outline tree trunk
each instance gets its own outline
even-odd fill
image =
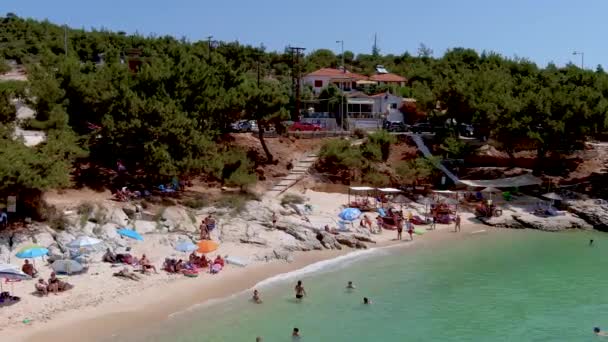
[[[545,147],[543,146],[537,148],[537,158],[533,174],[537,176],[542,174],[542,172],[544,165],[544,160],[546,156],[547,151]]]
[[[266,155],[267,161],[265,162],[269,164],[273,162],[273,157],[266,144],[264,138],[264,127],[261,125],[259,120],[257,121],[258,131],[258,136],[263,149]]]

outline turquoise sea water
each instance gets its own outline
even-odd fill
[[[143,341],[173,342],[190,341],[255,341],[255,336],[262,336],[265,341],[291,341],[290,332],[296,326],[302,331],[302,341],[592,341],[599,339],[591,333],[594,326],[608,327],[608,235],[597,233],[546,233],[531,231],[511,231],[485,235],[472,235],[463,240],[426,248],[405,249],[393,248],[369,254],[356,261],[343,261],[338,268],[333,267],[260,286],[264,303],[259,305],[249,302],[250,292],[174,316],[164,324],[138,336]],[[302,279],[309,295],[300,305],[294,301],[293,288],[296,279]],[[348,280],[353,280],[358,289],[351,292],[344,290]],[[366,306],[361,303],[364,296],[371,298],[374,304]],[[589,248],[588,241],[595,238],[595,246]]]

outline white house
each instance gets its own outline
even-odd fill
[[[312,87],[314,94],[318,95],[322,89],[332,84],[336,85],[340,89],[344,91],[350,91],[356,87],[358,81],[368,80],[366,76],[350,72],[347,70],[343,70],[331,68],[322,68],[306,75],[302,77],[302,83]]]

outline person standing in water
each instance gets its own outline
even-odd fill
[[[592,239],[590,239],[589,244],[589,246],[592,246],[594,242],[594,240]]]
[[[252,300],[257,304],[261,304],[262,302],[261,298],[257,289],[254,289]]]
[[[460,215],[456,215],[455,222],[455,232],[460,232],[461,230],[461,219]]]
[[[370,300],[366,297],[364,297],[363,300],[363,304],[368,305],[372,303],[371,300]]]
[[[349,281],[346,287],[347,289],[351,290],[355,289],[355,287],[352,281]]]
[[[292,332],[292,336],[293,338],[297,338],[301,337],[299,330],[299,328],[294,328]]]
[[[306,294],[306,292],[304,288],[301,280],[299,280],[296,285],[295,287],[296,299],[299,301],[303,300],[302,299]]]

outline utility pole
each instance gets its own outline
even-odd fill
[[[299,119],[300,113],[300,72],[299,61],[300,55],[306,49],[301,47],[293,47],[289,46],[288,49],[292,55],[292,80],[294,84],[295,102],[295,113],[294,117]]]
[[[207,37],[208,43],[208,62],[210,62],[211,58],[212,39],[214,37],[210,35],[210,36]]]
[[[580,55],[581,57],[581,69],[584,69],[584,52],[576,51],[575,52],[574,50],[573,55]]]
[[[344,96],[345,98],[344,89],[344,82],[343,80],[342,87],[341,99],[340,112],[340,124],[341,132],[344,128]],[[335,42],[341,44],[341,48],[342,70],[344,77],[346,73],[345,63],[344,48],[344,40],[339,40]]]
[[[64,49],[65,55],[67,58],[68,52],[67,33],[67,25],[64,25]]]

